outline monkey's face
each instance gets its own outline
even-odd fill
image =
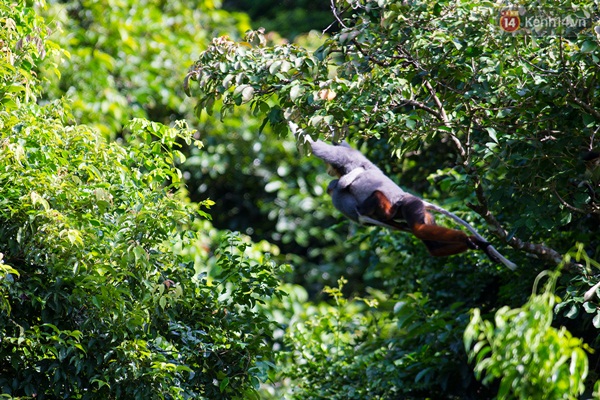
[[[333,196],[333,193],[337,186],[338,182],[338,180],[336,179],[334,180],[332,180],[328,185],[327,189],[327,193],[331,196]]]
[[[334,166],[328,163],[327,166],[327,172],[329,176],[340,178],[342,175]]]

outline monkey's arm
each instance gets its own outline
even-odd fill
[[[340,177],[337,184],[340,190],[346,189],[348,187],[358,178],[358,176],[365,172],[365,168],[359,167],[354,169],[350,172]]]
[[[358,213],[358,223],[372,225],[383,227],[394,230],[398,230],[407,232],[411,232],[411,229],[406,224],[398,223],[397,221],[393,221],[383,222],[364,215]]]
[[[313,154],[332,166],[337,172],[337,176],[342,176],[350,172],[357,167],[362,167],[366,169],[375,168],[377,167],[372,163],[360,152],[350,147],[346,142],[339,145],[330,145],[319,140],[317,141],[310,141]]]

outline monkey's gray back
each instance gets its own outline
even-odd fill
[[[403,201],[401,200],[410,194],[404,191],[389,178],[380,170],[377,168],[366,170],[357,177],[348,188],[351,194],[355,197],[357,202],[361,204],[376,191],[380,191],[393,204]]]
[[[349,190],[359,204],[361,204],[376,191],[382,192],[392,204],[402,200],[407,194],[359,151],[352,148],[345,143],[338,145],[330,145],[320,141],[311,142],[312,151],[315,155],[334,167],[342,176],[348,174],[357,168],[362,168],[365,170],[346,188],[340,188]]]

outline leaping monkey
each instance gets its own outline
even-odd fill
[[[461,253],[470,249],[484,251],[492,260],[501,262],[513,270],[517,266],[503,257],[467,223],[453,214],[404,191],[361,153],[345,143],[338,145],[330,145],[320,141],[310,141],[313,153],[328,164],[330,174],[339,178],[330,183],[328,189],[335,207],[348,218],[360,223],[381,226],[412,233],[423,242],[432,256],[447,256]],[[467,227],[474,234],[470,236],[459,230],[446,228],[436,225],[433,215],[427,209],[444,213]]]

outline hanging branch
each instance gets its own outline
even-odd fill
[[[468,204],[468,206],[480,215],[493,229],[498,237],[516,249],[522,249],[529,253],[534,254],[543,259],[558,265],[563,261],[563,256],[553,249],[541,244],[536,244],[523,241],[514,236],[510,237],[508,232],[504,229],[500,223],[490,211],[488,207],[480,176],[476,170],[470,163],[467,156],[467,152],[459,138],[453,132],[453,127],[447,115],[442,103],[435,90],[429,81],[425,80],[424,85],[438,109],[435,113],[429,113],[442,122],[445,126],[451,130],[450,136],[455,145],[456,149],[465,169],[475,182],[475,190],[479,205]],[[458,221],[458,217],[452,215],[451,213],[445,214]],[[475,234],[467,224],[466,227]],[[442,212],[440,207],[437,211]],[[459,221],[463,226],[465,223]]]

